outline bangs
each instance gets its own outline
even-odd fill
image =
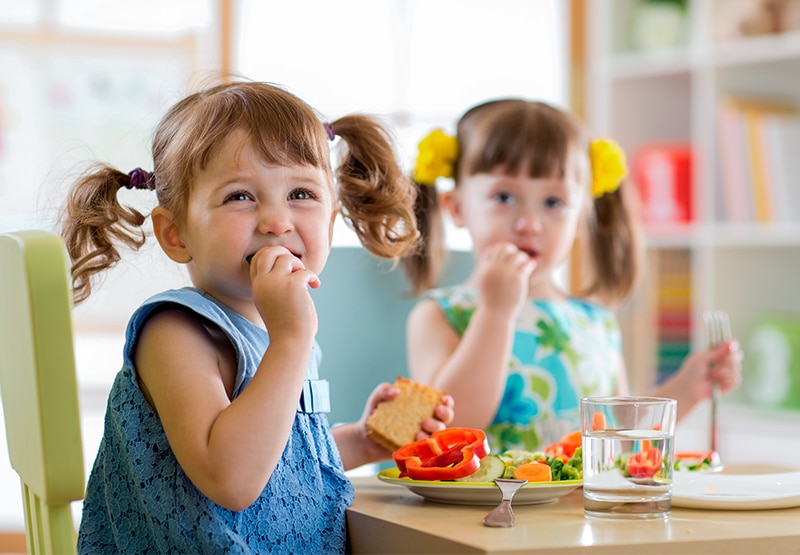
[[[322,169],[330,175],[331,171],[327,135],[317,114],[291,94],[280,89],[260,87],[252,87],[247,83],[241,83],[237,87],[207,92],[189,110],[183,119],[194,120],[187,125],[184,121],[183,129],[194,129],[192,133],[170,142],[172,152],[188,178],[205,169],[221,142],[234,131],[244,131],[252,141],[255,148],[267,163],[284,166],[304,165]]]
[[[580,144],[581,138],[578,128],[570,118],[546,105],[521,101],[507,100],[481,106],[474,109],[473,114],[467,114],[462,121],[464,125],[459,131],[459,143],[463,149],[463,156],[458,165],[461,174],[471,175],[499,170],[509,175],[516,175],[524,171],[531,178],[564,178],[570,152]]]

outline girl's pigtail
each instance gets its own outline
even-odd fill
[[[589,255],[594,274],[591,288],[586,294],[595,295],[612,305],[617,304],[625,299],[636,287],[641,272],[643,252],[641,232],[635,212],[631,188],[626,185],[614,192],[606,194],[594,200],[593,214],[589,222]]]
[[[76,305],[87,299],[92,291],[91,278],[96,274],[111,267],[121,259],[115,244],[119,242],[137,251],[144,244],[146,236],[142,228],[146,217],[135,209],[121,206],[116,195],[121,187],[153,189],[153,175],[138,168],[128,175],[106,165],[97,165],[82,176],[69,193],[64,214],[62,233],[72,265],[71,270],[73,289],[73,298]]]
[[[446,250],[444,244],[444,230],[436,187],[417,183],[418,193],[415,205],[415,215],[420,236],[417,248],[407,256],[402,259],[402,264],[405,274],[411,285],[412,292],[415,296],[419,296],[429,289],[435,286],[445,266],[446,258]]]
[[[415,214],[420,235],[420,241],[417,249],[402,261],[406,277],[410,281],[413,295],[419,296],[436,285],[446,265],[446,253],[443,221],[435,182],[441,177],[453,178],[458,155],[458,144],[457,139],[446,134],[440,129],[435,129],[420,141],[415,165],[413,178],[418,187],[418,193],[415,208]]]
[[[365,115],[349,115],[335,121],[330,126],[334,133],[343,139],[347,147],[336,170],[338,193],[342,215],[355,231],[364,247],[378,257],[397,260],[416,247],[419,234],[414,213],[416,190],[413,184],[403,173],[398,164],[392,141],[387,131],[377,120]]]
[[[635,193],[625,181],[627,170],[624,153],[614,141],[599,139],[590,144],[590,157],[592,176],[592,193],[594,200],[588,224],[588,242],[585,246],[590,261],[591,275],[587,276],[589,285],[584,293],[590,296],[595,296],[612,305],[623,301],[636,287],[641,272],[643,253],[643,245],[636,204]]]

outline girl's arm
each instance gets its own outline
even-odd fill
[[[431,300],[424,300],[412,309],[407,322],[407,356],[411,378],[449,393],[456,399],[462,409],[454,420],[454,425],[484,429],[488,426],[495,414],[503,394],[513,339],[513,319],[501,311],[494,310],[490,307],[477,307],[462,338],[458,336],[437,304]]]
[[[337,426],[332,429],[333,435],[340,453],[345,470],[349,470],[365,464],[389,459],[392,453],[368,438],[366,422],[374,410],[381,402],[390,400],[399,394],[400,390],[387,383],[381,383],[373,391],[369,397],[361,417],[358,422]],[[454,402],[452,396],[446,394],[439,405],[435,408],[434,417],[423,420],[420,430],[417,434],[417,439],[421,439],[432,433],[445,428],[453,420],[454,412]]]
[[[450,393],[462,408],[454,420],[455,425],[484,429],[489,425],[496,412],[503,395],[514,336],[515,318],[527,296],[527,282],[534,265],[527,255],[512,245],[498,244],[489,248],[477,265],[474,279],[479,291],[478,305],[463,336],[459,338],[437,304],[431,300],[423,300],[414,308],[409,316],[406,329],[409,369],[411,378]]]
[[[258,498],[281,457],[296,414],[297,402],[305,379],[316,330],[316,315],[307,287],[316,282],[316,276],[302,269],[291,254],[283,249],[262,255],[263,248],[251,262],[259,265],[258,274],[252,281],[259,310],[270,333],[270,343],[251,382],[235,400],[230,401],[236,369],[235,356],[227,338],[217,337],[196,318],[179,311],[165,311],[154,316],[145,326],[135,353],[136,366],[142,388],[159,416],[171,447],[179,463],[195,486],[215,503],[234,511],[245,509]]]

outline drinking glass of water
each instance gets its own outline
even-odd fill
[[[677,403],[674,399],[651,397],[595,397],[581,399],[584,510],[585,516],[618,519],[666,519],[671,511],[674,452],[674,439]]]

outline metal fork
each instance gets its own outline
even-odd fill
[[[501,491],[502,497],[500,504],[484,517],[483,524],[489,527],[500,527],[498,528],[513,527],[515,524],[515,519],[512,507],[512,499],[515,493],[523,486],[527,483],[527,480],[505,479],[495,479],[494,482]]]
[[[732,338],[729,315],[726,312],[717,310],[703,312],[703,317],[705,326],[707,343],[710,347],[718,345]],[[721,394],[719,384],[713,380],[711,394],[711,432],[710,443],[712,453],[717,454],[718,409]]]

